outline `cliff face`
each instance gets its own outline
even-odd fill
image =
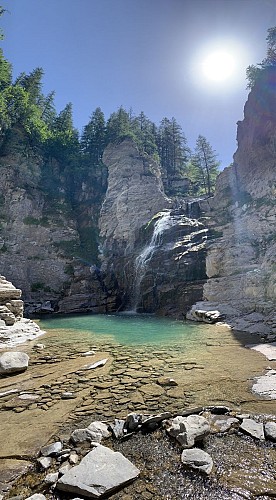
[[[101,211],[100,222],[100,234],[102,241],[103,260],[104,264],[111,258],[133,251],[135,240],[141,227],[145,224],[159,211],[170,206],[171,202],[164,193],[159,166],[148,156],[139,154],[138,149],[131,140],[126,140],[118,145],[109,145],[106,149],[102,160],[108,168],[108,187]]]
[[[207,274],[209,278],[204,287],[204,298],[232,317],[231,324],[242,329],[267,333],[274,331],[276,324],[274,315],[276,296],[276,269],[275,265],[276,245],[276,233],[275,228],[276,218],[275,203],[276,187],[276,98],[275,92],[276,70],[270,69],[263,74],[262,78],[250,93],[244,109],[244,120],[238,123],[237,135],[238,149],[234,156],[234,164],[222,172],[218,179],[215,197],[204,204],[212,223],[216,228],[217,238],[210,242],[206,263]],[[260,322],[264,320],[266,324],[253,324],[255,312],[255,319]],[[242,315],[244,320],[236,318]]]
[[[107,194],[102,207],[100,221],[100,233],[102,240],[102,268],[109,276],[113,275],[119,285],[117,289],[119,308],[147,312],[155,312],[163,314],[171,314],[182,317],[192,302],[202,297],[202,286],[205,279],[205,257],[206,231],[203,224],[187,217],[186,209],[177,211],[170,209],[172,201],[165,196],[158,165],[149,157],[140,154],[132,141],[127,140],[118,145],[110,145],[106,150],[103,159],[109,170]]]
[[[44,158],[32,148],[22,130],[17,127],[1,150],[0,165],[1,178],[0,191],[0,268],[7,278],[22,290],[27,312],[50,312],[55,311],[70,312],[75,295],[74,311],[98,310],[98,306],[102,306],[101,310],[105,311],[107,295],[100,283],[90,271],[90,266],[95,263],[97,222],[100,203],[99,196],[84,182],[75,187],[74,199],[67,185],[60,165],[53,159],[46,164]],[[91,295],[97,296],[97,301],[91,299]],[[76,210],[75,203],[76,199],[78,200]]]

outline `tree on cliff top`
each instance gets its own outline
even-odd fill
[[[210,144],[204,136],[199,135],[196,142],[196,146],[194,154],[192,155],[188,173],[190,178],[195,186],[197,192],[201,192],[203,191],[206,195],[211,196],[214,190],[216,178],[219,172],[218,169],[220,163],[217,160],[217,156],[215,152],[212,148]]]
[[[266,38],[267,44],[267,51],[266,56],[261,63],[259,63],[256,65],[250,65],[246,71],[246,75],[248,82],[247,88],[253,88],[253,87],[266,69],[270,67],[276,67],[276,27],[272,27],[267,30],[268,34]]]

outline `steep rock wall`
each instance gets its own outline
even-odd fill
[[[119,144],[107,146],[103,159],[109,170],[107,194],[102,207],[100,221],[100,233],[102,241],[102,269],[117,282],[118,309],[136,310],[140,312],[154,312],[182,317],[193,301],[201,299],[203,284],[206,278],[205,263],[206,231],[201,223],[187,217],[186,207],[178,213],[169,209],[173,203],[164,193],[159,167],[151,157],[139,154],[137,147],[130,139]],[[160,233],[152,249],[152,239],[155,232],[155,223],[164,219],[168,218],[168,223]],[[141,268],[137,263],[149,245],[150,249],[146,266]]]
[[[1,180],[0,189],[0,269],[6,277],[22,290],[27,312],[64,312],[94,310],[98,312],[99,305],[105,311],[108,295],[89,268],[95,263],[95,255],[97,255],[97,224],[100,202],[92,182],[79,182],[74,191],[66,185],[62,167],[53,158],[47,162],[40,153],[34,150],[23,130],[18,127],[13,131],[1,150],[0,163]],[[86,286],[82,285],[85,280]]]
[[[209,278],[204,287],[204,298],[225,313],[233,326],[242,329],[267,334],[276,330],[276,319],[274,315],[276,298],[276,225],[276,97],[275,93],[276,73],[275,69],[268,69],[250,93],[244,109],[244,120],[238,123],[237,134],[238,148],[234,156],[234,164],[222,172],[218,178],[215,197],[204,203],[204,207],[208,213],[211,225],[215,228],[216,237],[210,242],[206,263],[206,271]],[[199,306],[208,308],[208,302]]]

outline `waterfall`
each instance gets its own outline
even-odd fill
[[[170,211],[164,211],[160,212],[160,216],[155,223],[153,233],[150,242],[146,245],[142,251],[135,260],[135,275],[133,287],[132,310],[136,312],[138,306],[140,295],[140,287],[147,270],[149,262],[156,248],[162,244],[162,236],[164,231],[173,225],[173,220],[171,216]]]

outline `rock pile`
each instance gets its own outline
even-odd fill
[[[181,454],[180,461],[185,467],[208,475],[216,473],[213,466],[213,458],[204,450],[206,437],[210,434],[228,435],[226,433],[245,434],[257,441],[269,440],[276,443],[276,422],[268,418],[261,421],[261,417],[238,414],[223,405],[187,410],[180,415],[173,415],[169,412],[152,415],[129,413],[125,419],[117,420],[111,424],[94,421],[85,428],[74,430],[71,434],[68,442],[57,441],[41,448],[40,456],[37,460],[38,471],[45,471],[44,481],[41,490],[46,494],[50,491],[52,499],[61,498],[62,492],[79,495],[88,498],[100,498],[110,495],[136,479],[140,473],[139,469],[133,464],[121,453],[112,450],[114,439],[122,441],[133,439],[137,433],[147,434],[158,430],[162,433],[174,439],[180,447]],[[46,497],[33,495],[26,500],[44,500]],[[103,439],[108,440],[110,447],[101,445]],[[112,433],[113,441],[109,440]]]

